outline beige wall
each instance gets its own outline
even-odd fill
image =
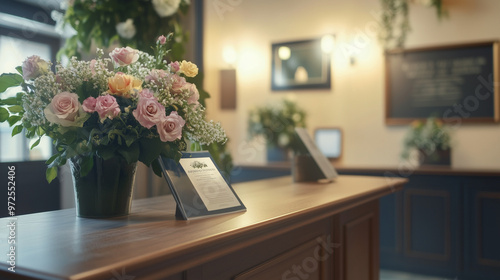
[[[380,1],[376,0],[271,0],[205,0],[204,51],[206,81],[205,88],[213,96],[208,102],[208,118],[221,121],[231,139],[230,147],[236,163],[263,162],[265,157],[264,146],[259,141],[247,142],[247,113],[251,108],[284,98],[296,100],[308,113],[308,127],[311,133],[315,127],[328,126],[338,126],[343,128],[345,141],[343,162],[348,165],[376,165],[395,166],[399,164],[399,155],[406,130],[404,126],[385,126],[384,121],[384,83],[383,50],[376,37],[379,25],[375,17],[380,10]],[[411,5],[410,12],[412,30],[407,41],[407,47],[427,46],[500,39],[500,0],[448,0],[449,19],[438,21],[433,10],[419,6]],[[270,88],[271,43],[275,42],[313,38],[329,33],[335,34],[337,46],[332,56],[332,90],[272,92]],[[500,125],[462,125],[454,133],[453,166],[468,168],[500,168]],[[233,46],[238,53],[237,70],[237,110],[220,110],[219,79],[219,70],[229,67],[222,61],[222,50],[228,45]],[[354,65],[349,64],[349,52],[354,54],[356,61]]]

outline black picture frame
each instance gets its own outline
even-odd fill
[[[297,89],[303,90],[306,89],[327,89],[331,88],[331,70],[330,55],[322,51],[321,46],[321,38],[314,39],[275,43],[272,44],[272,64],[271,87],[274,91]],[[284,53],[289,55],[280,55],[280,50],[287,50]]]
[[[499,43],[495,41],[421,48],[392,50],[385,53],[386,88],[385,109],[385,120],[387,125],[399,125],[408,124],[415,120],[424,120],[430,117],[434,117],[450,124],[471,123],[491,123],[500,121],[499,110],[500,103],[499,92],[499,80],[498,59]]]

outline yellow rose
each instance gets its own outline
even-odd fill
[[[109,78],[108,81],[109,92],[114,95],[126,97],[128,98],[133,91],[141,91],[142,81],[130,75],[129,75],[120,72],[115,74],[115,76]]]
[[[183,60],[180,65],[179,70],[183,73],[188,77],[195,77],[198,73],[198,68],[194,63]]]
[[[421,121],[417,120],[416,120],[412,122],[411,125],[413,128],[417,128],[421,126],[422,125]]]

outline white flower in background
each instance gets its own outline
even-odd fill
[[[130,39],[134,37],[136,33],[136,29],[132,19],[128,18],[125,22],[121,22],[116,25],[116,29],[119,36],[126,39]]]
[[[287,146],[290,142],[290,140],[289,136],[285,133],[280,133],[282,134],[279,134],[278,142],[278,146],[283,147]]]
[[[176,13],[179,7],[181,0],[152,0],[152,3],[156,12],[157,12],[160,17],[167,17],[172,15]]]

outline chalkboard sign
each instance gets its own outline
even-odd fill
[[[386,124],[406,124],[414,120],[435,117],[447,122],[459,123],[466,122],[499,122],[499,100],[498,83],[499,79],[498,62],[498,41],[472,44],[391,51],[386,52]]]

